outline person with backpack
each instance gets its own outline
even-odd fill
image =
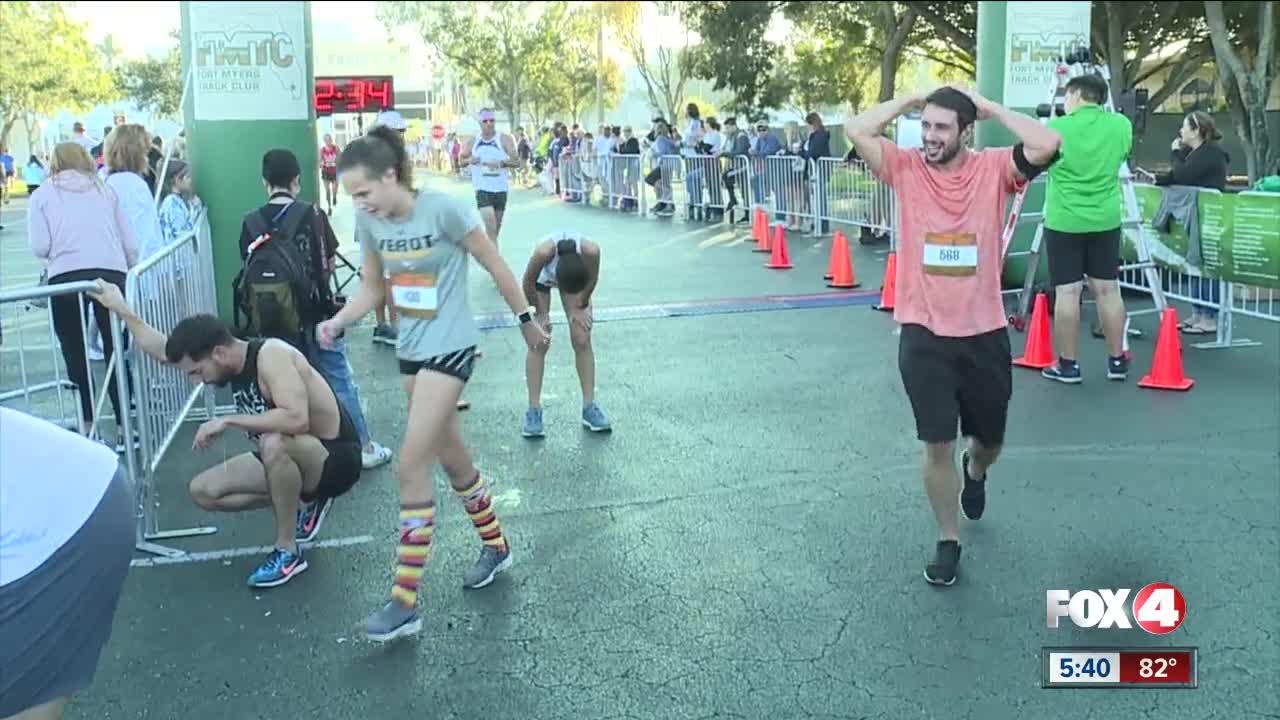
[[[342,339],[332,348],[322,347],[314,338],[315,325],[333,316],[339,308],[329,284],[338,243],[327,217],[318,207],[295,198],[300,190],[300,165],[295,155],[287,149],[271,149],[262,158],[262,177],[269,201],[243,218],[240,242],[241,255],[246,263],[235,285],[237,330],[282,339],[297,347],[332,386],[351,416],[361,441],[363,469],[371,469],[391,461],[392,451],[371,439]],[[318,514],[304,513],[299,517],[318,519]]]

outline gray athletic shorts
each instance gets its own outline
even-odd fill
[[[0,680],[0,718],[6,718],[33,707],[80,692],[92,683],[101,652],[111,633],[113,620],[134,547],[134,516],[131,488],[122,471],[118,471],[101,501],[84,525],[53,555],[28,575],[0,588]]]

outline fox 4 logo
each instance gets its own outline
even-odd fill
[[[1132,629],[1133,625],[1124,605],[1132,590],[1126,589],[1083,590],[1073,593],[1063,589],[1046,591],[1047,626],[1051,629],[1059,628],[1059,618],[1068,617],[1077,627],[1104,629]],[[1186,605],[1184,597],[1175,586],[1165,583],[1153,583],[1142,588],[1133,596],[1132,616],[1137,625],[1151,634],[1164,635],[1173,632],[1185,621]]]

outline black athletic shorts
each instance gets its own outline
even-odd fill
[[[466,383],[471,377],[476,356],[476,347],[472,346],[446,354],[428,358],[424,360],[411,360],[399,359],[400,375],[414,375],[423,370],[427,370],[442,373],[457,378]]]
[[[1120,261],[1121,229],[1083,233],[1068,233],[1044,228],[1043,240],[1048,259],[1051,282],[1055,287],[1083,281],[1084,276],[1098,280],[1117,280]]]
[[[477,208],[493,207],[496,212],[504,212],[507,204],[507,192],[476,191]]]
[[[363,467],[362,445],[354,424],[345,407],[338,401],[338,408],[340,416],[340,426],[338,436],[330,440],[320,439],[321,443],[329,453],[323,466],[320,480],[314,492],[301,494],[301,499],[307,503],[319,498],[336,498],[348,492],[360,478]],[[252,453],[261,463],[263,461],[260,449]]]
[[[925,443],[940,443],[956,440],[957,420],[962,436],[975,438],[985,447],[996,447],[1003,444],[1012,385],[1012,359],[1008,331],[1003,328],[972,337],[941,337],[918,324],[906,324],[901,327],[899,350],[900,373],[915,416],[918,438]]]

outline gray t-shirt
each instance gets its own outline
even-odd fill
[[[483,224],[477,208],[443,193],[419,190],[412,213],[406,218],[390,220],[357,210],[355,237],[366,255],[376,252],[382,261],[388,301],[396,308],[399,318],[397,356],[404,360],[421,361],[477,345],[480,339],[480,332],[469,306],[467,274],[469,255],[462,245],[466,234]]]

